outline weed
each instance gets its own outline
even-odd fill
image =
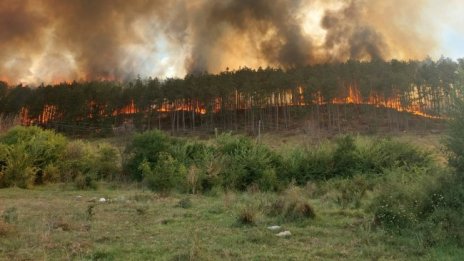
[[[3,221],[9,224],[16,223],[18,220],[18,212],[16,207],[10,207],[3,211],[2,216]]]
[[[192,200],[191,202],[190,198],[184,198],[180,200],[177,204],[177,206],[182,208],[187,209],[192,207]]]
[[[291,186],[277,199],[268,207],[268,214],[271,216],[276,216],[281,218],[286,221],[296,221],[306,219],[312,219],[316,217],[315,211],[314,210],[304,197],[302,189],[298,187]]]
[[[256,208],[255,208],[251,205],[246,205],[240,209],[238,214],[237,219],[238,224],[243,225],[250,225],[252,226],[256,224],[257,212]]]
[[[88,205],[86,212],[86,217],[88,221],[91,221],[93,218],[95,214],[95,210],[94,210],[96,205],[93,204],[89,204],[91,205]]]
[[[144,204],[139,204],[135,206],[136,213],[139,215],[144,215],[148,212],[149,208],[148,205]]]

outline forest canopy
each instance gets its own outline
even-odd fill
[[[386,108],[432,118],[446,118],[450,109],[452,97],[460,94],[455,86],[464,84],[464,58],[457,61],[445,58],[435,61],[429,59],[418,61],[381,60],[363,61],[350,60],[343,63],[333,63],[296,67],[290,69],[270,68],[227,70],[218,74],[211,74],[206,72],[187,75],[183,78],[168,78],[163,80],[156,78],[139,78],[127,82],[112,81],[67,82],[30,87],[21,85],[11,86],[4,82],[0,83],[0,114],[4,117],[19,116],[23,124],[48,124],[54,122],[64,124],[108,124],[104,126],[118,126],[126,122],[128,117],[136,120],[146,128],[158,126],[167,121],[174,128],[194,128],[199,125],[222,125],[228,128],[239,128],[241,124],[257,125],[259,121],[267,117],[272,119],[274,125],[287,124],[289,115],[297,109],[324,107],[330,114],[336,104],[346,104],[369,105],[379,108]]]

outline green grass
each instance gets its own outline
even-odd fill
[[[165,197],[130,187],[115,189],[104,188],[94,191],[73,191],[54,185],[28,190],[14,188],[0,189],[0,213],[12,208],[16,208],[17,219],[11,224],[14,228],[12,232],[0,235],[0,260],[209,260],[460,260],[464,254],[464,250],[450,246],[430,249],[422,247],[421,239],[413,236],[392,235],[379,228],[372,228],[372,217],[360,208],[342,208],[335,202],[325,197],[315,198],[304,195],[316,212],[316,218],[291,222],[267,215],[264,206],[279,197],[274,193],[219,193],[213,196],[175,195]],[[252,205],[256,208],[255,224],[251,226],[241,224],[237,221],[241,208]],[[291,230],[292,236],[285,238],[275,237],[276,232],[266,229],[272,225],[281,225],[283,230]],[[188,208],[181,206],[187,197],[190,203]],[[98,203],[99,197],[105,197],[110,202]]]

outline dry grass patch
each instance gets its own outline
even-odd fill
[[[271,216],[278,216],[282,218],[286,221],[296,221],[304,219],[312,219],[316,217],[315,211],[306,198],[304,192],[301,188],[295,186],[291,186],[277,199],[273,202],[269,208],[268,213]]]
[[[0,220],[0,237],[6,237],[14,233],[15,231],[15,226],[11,224],[7,223],[2,220]]]

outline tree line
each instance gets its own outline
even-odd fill
[[[305,117],[319,127],[330,129],[340,129],[344,122],[349,121],[360,115],[360,111],[374,122],[379,117],[377,108],[386,111],[390,126],[408,126],[408,119],[405,115],[414,114],[429,118],[444,118],[448,116],[453,95],[459,95],[456,86],[464,83],[464,58],[457,61],[442,57],[437,61],[427,59],[420,61],[379,60],[367,61],[349,61],[342,63],[321,64],[288,69],[270,68],[227,70],[217,74],[204,73],[187,75],[183,78],[169,78],[161,80],[157,78],[137,79],[125,82],[111,81],[65,82],[57,84],[45,84],[35,87],[20,85],[12,86],[0,81],[0,114],[4,117],[19,116],[24,125],[34,124],[54,126],[66,130],[66,126],[89,128],[102,131],[130,122],[140,129],[163,129],[175,132],[190,130],[218,128],[232,130],[243,130],[255,133],[260,129],[283,129],[291,127],[295,119]]]

